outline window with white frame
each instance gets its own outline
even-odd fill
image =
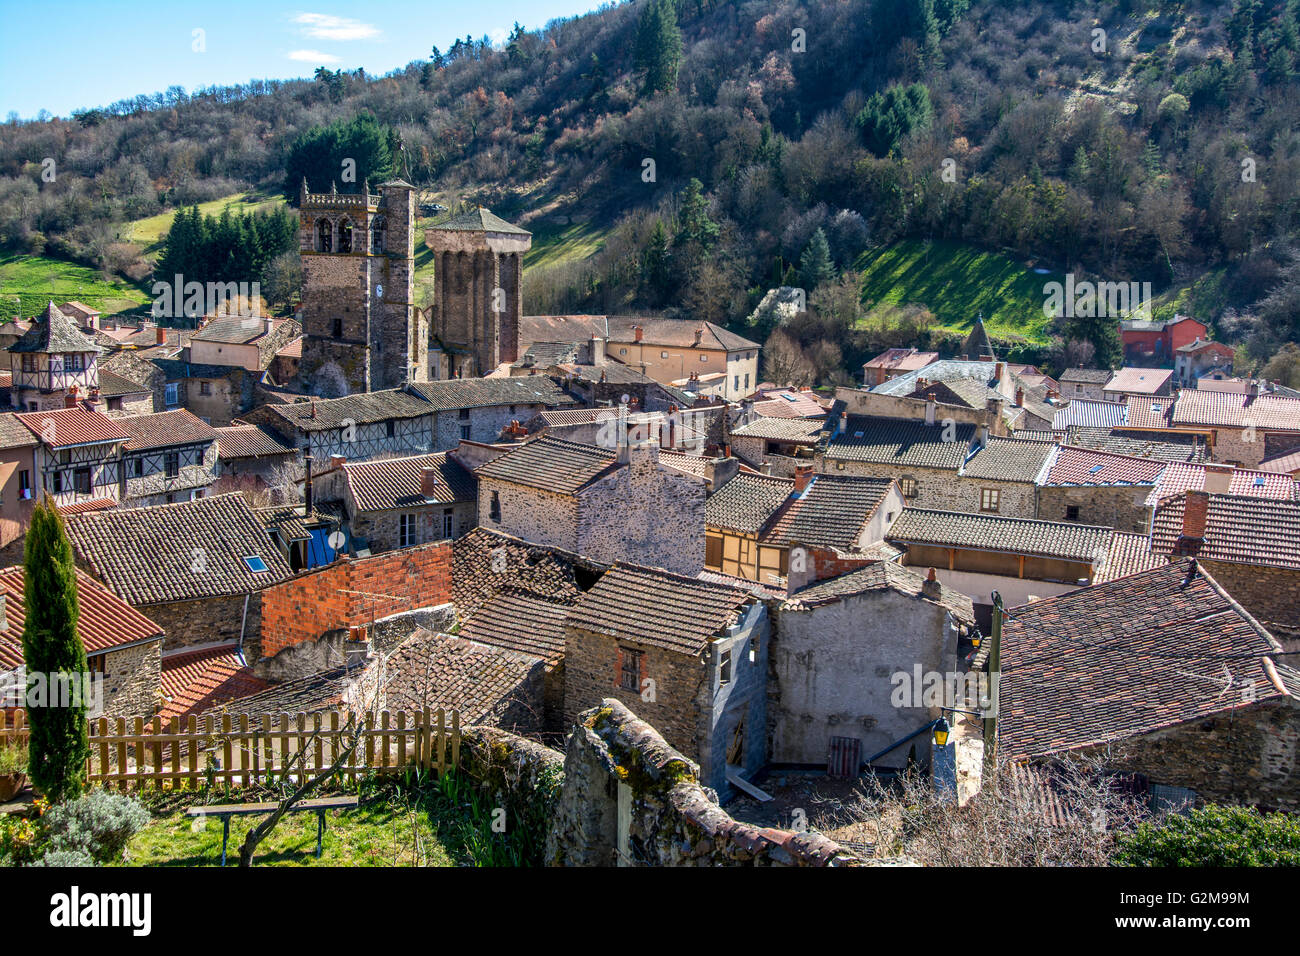
[[[399,515],[399,547],[405,548],[413,546],[416,542],[416,514],[404,513]]]

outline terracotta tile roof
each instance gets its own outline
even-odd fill
[[[999,695],[998,746],[1011,759],[1036,757],[1138,736],[1243,707],[1243,684],[1252,683],[1257,701],[1288,697],[1268,656],[1281,649],[1203,570],[1189,584],[1186,562],[1178,563],[1014,608],[1003,627]]]
[[[889,590],[935,603],[950,611],[961,621],[972,625],[975,620],[972,602],[969,597],[939,583],[937,598],[924,594],[925,574],[892,562],[878,562],[835,578],[819,581],[793,593],[782,606],[782,610],[800,610],[839,601],[845,598],[874,591]]]
[[[299,336],[289,342],[275,353],[277,357],[283,357],[289,359],[300,359],[302,355],[303,336]]]
[[[736,437],[749,437],[803,444],[814,444],[825,423],[819,419],[766,417],[760,417],[749,424],[733,430],[732,435]]]
[[[1108,550],[1113,529],[1107,527],[1004,517],[993,515],[936,511],[908,508],[903,511],[886,536],[890,542],[1040,556],[1070,561],[1091,563],[1101,560]]]
[[[1283,474],[1292,474],[1300,470],[1300,448],[1260,461],[1259,470]]]
[[[472,474],[455,459],[444,453],[357,463],[345,463],[343,467],[350,492],[359,512],[372,512],[431,504],[449,504],[476,500],[476,483]],[[426,497],[422,491],[423,474],[426,469],[432,470],[435,479],[432,498]]]
[[[89,564],[91,571],[121,597],[136,606],[247,593],[288,578],[293,573],[242,494],[235,493],[146,508],[121,509],[69,517],[66,529],[79,558]],[[267,570],[253,571],[244,557],[260,558]]]
[[[76,571],[79,613],[77,630],[88,654],[92,655],[145,641],[158,640],[164,636],[162,628],[83,573]],[[11,669],[23,665],[22,635],[25,624],[24,568],[18,565],[0,569],[0,594],[4,599],[4,619],[8,627],[0,632],[0,668]]]
[[[210,342],[222,344],[249,344],[267,335],[266,319],[259,316],[249,316],[227,315],[212,320],[192,335],[191,342]]]
[[[1177,425],[1196,425],[1242,427],[1252,424],[1258,428],[1300,431],[1300,400],[1264,393],[1253,399],[1247,395],[1208,392],[1203,390],[1185,389],[1179,395],[1174,405],[1173,422]]]
[[[1187,497],[1185,493],[1168,500],[1157,509],[1152,524],[1152,551],[1167,555],[1187,555],[1217,561],[1300,570],[1300,501],[1273,501],[1233,495],[1209,495],[1204,540],[1181,538]]]
[[[1128,428],[1139,429],[1165,429],[1171,427],[1171,419],[1175,400],[1171,397],[1159,396],[1146,397],[1142,396],[1128,396],[1126,403],[1126,424]]]
[[[1288,475],[1259,470],[1232,468],[1227,494],[1286,501],[1294,500],[1297,496],[1294,480]],[[1181,494],[1189,490],[1204,490],[1207,468],[1204,464],[1170,463],[1165,469],[1145,503],[1149,506],[1153,506],[1164,500]]]
[[[892,479],[831,475],[818,475],[813,477],[803,493],[784,510],[778,513],[770,528],[762,537],[764,541],[780,545],[800,544],[815,547],[828,547],[850,550],[857,544],[856,539],[879,507],[894,484]]]
[[[540,731],[545,662],[537,656],[419,629],[381,662],[372,663],[369,669],[382,675],[383,706],[391,711],[444,708],[459,711],[461,725],[489,725],[521,733]]]
[[[1202,462],[1208,458],[1208,446],[1196,436],[1179,434],[1175,432],[1162,433],[1143,433],[1130,430],[1119,432],[1110,429],[1079,426],[1073,426],[1066,430],[1065,444],[1114,454],[1172,462]]]
[[[878,368],[892,371],[905,372],[920,369],[940,358],[938,352],[920,352],[913,348],[891,348],[882,353],[864,364],[863,368]]]
[[[643,329],[643,344],[648,347],[698,348],[733,351],[742,350],[758,350],[761,345],[711,322],[687,319],[672,319],[666,318],[610,315],[608,319],[609,341],[621,345],[632,343],[635,338],[634,327],[639,326]],[[697,331],[702,332],[699,346],[694,345]]]
[[[1054,447],[1052,443],[1031,439],[990,437],[985,447],[978,450],[964,465],[960,473],[965,477],[1013,482],[1032,483],[1036,481]]]
[[[104,398],[134,395],[149,394],[152,390],[150,386],[141,384],[124,377],[108,369],[102,368],[98,370],[100,394]]]
[[[565,426],[579,424],[589,424],[594,422],[617,417],[617,410],[607,408],[569,408],[547,409],[537,413],[527,424],[535,431],[543,427]]]
[[[720,585],[660,570],[619,563],[581,597],[569,614],[568,625],[611,637],[691,655],[699,655],[710,642],[736,621],[743,608],[756,599],[745,589]]]
[[[753,405],[754,412],[765,417],[786,418],[823,418],[828,408],[813,393],[783,389],[762,392]]]
[[[39,444],[37,437],[19,420],[16,413],[3,411],[0,415],[0,449],[7,449],[25,447],[33,447]]]
[[[491,378],[467,378],[418,383],[411,386],[412,391],[423,397],[428,404],[426,411],[442,411],[503,405],[540,405],[554,407],[576,404],[575,400],[550,378],[543,375]]]
[[[701,581],[747,590],[761,600],[784,600],[787,595],[786,579],[778,578],[771,582],[759,582],[711,570],[706,569],[699,572],[696,576]]]
[[[659,460],[661,465],[702,479],[707,477],[707,467],[711,459],[703,456],[669,449],[659,449]]]
[[[259,692],[270,686],[267,681],[255,676],[234,644],[166,655],[162,660],[161,681],[163,704],[159,714],[165,718],[198,715],[238,698]]]
[[[99,353],[105,350],[81,331],[74,320],[49,301],[42,315],[34,319],[27,331],[19,340],[9,347],[10,353]]]
[[[563,658],[565,648],[564,627],[565,619],[575,600],[576,596],[544,595],[521,588],[506,588],[476,608],[471,616],[463,622],[459,634],[470,640],[523,652],[553,662]]]
[[[1097,369],[1071,368],[1064,371],[1059,379],[1059,383],[1073,383],[1103,385],[1110,380],[1113,374],[1110,369]]]
[[[1114,373],[1104,387],[1104,391],[1143,395],[1153,395],[1168,386],[1173,375],[1173,371],[1169,369],[1152,369],[1136,367],[1124,367]]]
[[[1114,427],[1127,424],[1127,405],[1120,403],[1080,399],[1073,399],[1063,408],[1056,411],[1052,423],[1053,430],[1062,431],[1073,425],[1081,425],[1093,427]]]
[[[608,338],[609,332],[607,317],[602,315],[526,315],[521,318],[519,332],[520,349],[525,349],[536,342],[587,342],[593,337]]]
[[[119,504],[117,500],[112,498],[97,498],[56,506],[60,514],[65,516],[105,510],[116,508]]]
[[[220,459],[251,458],[295,454],[295,449],[280,442],[267,432],[255,425],[234,425],[215,428],[218,446],[218,454]]]
[[[454,604],[462,620],[471,619],[484,604],[506,590],[516,590],[539,595],[560,603],[574,603],[580,592],[576,577],[580,571],[594,578],[605,572],[609,567],[560,549],[530,543],[509,535],[480,527],[471,530],[453,543],[452,579]]]
[[[977,430],[974,424],[958,423],[950,429],[938,423],[928,427],[923,421],[854,416],[850,416],[844,429],[827,443],[825,458],[904,466],[929,467],[957,471],[966,458],[970,442]],[[945,433],[949,433],[950,440],[944,441]]]
[[[1116,531],[1112,537],[1109,549],[1098,569],[1093,583],[1101,583],[1160,567],[1168,562],[1168,558],[1151,552],[1149,539],[1146,535]]]
[[[186,409],[177,410],[141,415],[129,415],[116,420],[132,437],[123,447],[128,451],[137,451],[179,445],[208,444],[216,440],[217,434],[213,428]]]
[[[53,448],[61,448],[126,440],[132,436],[116,421],[98,412],[77,407],[38,412],[18,413],[15,417],[43,442],[49,437],[48,445]]]
[[[255,715],[284,713],[293,714],[307,714],[344,708],[347,691],[360,672],[356,669],[350,672],[342,667],[274,684],[264,684],[262,688],[214,704],[208,711]]]
[[[390,389],[366,393],[357,393],[339,398],[306,400],[263,406],[255,412],[283,421],[287,427],[304,432],[331,430],[343,427],[347,424],[368,424],[391,419],[409,419],[432,415],[435,409],[424,399],[401,389]]]
[[[516,368],[548,368],[560,364],[577,362],[580,344],[572,342],[534,342],[523,352],[519,361],[514,363]]]
[[[1163,462],[1062,445],[1057,446],[1041,482],[1042,486],[1153,486],[1167,465]]]
[[[706,526],[755,536],[769,524],[779,508],[788,501],[795,483],[791,479],[762,475],[738,474],[709,497],[706,504]]]
[[[475,472],[479,479],[500,480],[564,494],[574,494],[596,478],[613,469],[617,462],[616,454],[601,448],[544,435],[480,466]]]

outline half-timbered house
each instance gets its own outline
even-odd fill
[[[218,457],[217,433],[213,428],[185,409],[126,417],[116,420],[132,437],[122,446],[123,470],[121,501],[131,507],[170,503],[204,497],[215,479]]]
[[[40,441],[34,452],[35,496],[49,495],[56,505],[63,506],[103,499],[122,500],[121,447],[132,435],[117,421],[99,412],[77,407],[24,413],[14,416]]]
[[[382,455],[411,455],[431,452],[433,442],[434,408],[423,398],[405,387],[328,399],[301,399],[292,403],[262,406],[242,417],[245,422],[263,427],[285,444],[302,452],[309,452],[318,462],[337,456],[353,460],[365,460]]]
[[[44,312],[34,320],[26,333],[9,347],[12,382],[11,400],[19,408],[29,412],[64,408],[69,395],[96,398],[99,385],[97,359],[103,349],[80,331],[75,322],[50,301]]]

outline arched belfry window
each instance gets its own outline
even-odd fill
[[[333,245],[333,225],[331,221],[325,217],[317,221],[317,251],[322,252],[331,252]]]
[[[345,218],[339,222],[339,253],[348,253],[352,252],[352,226],[351,221]]]
[[[385,248],[386,232],[386,220],[382,217],[377,217],[372,221],[370,236],[370,250],[371,254],[376,255],[383,253]]]

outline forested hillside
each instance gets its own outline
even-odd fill
[[[712,319],[765,340],[774,329],[745,322],[765,290],[781,282],[810,289],[810,315],[775,334],[807,378],[828,383],[850,373],[872,350],[897,342],[945,346],[960,334],[950,316],[862,296],[864,272],[898,240],[945,240],[1042,270],[1152,283],[1165,302],[1209,320],[1257,366],[1300,335],[1300,107],[1296,73],[1298,0],[1226,0],[1220,2],[985,0],[633,0],[529,32],[518,28],[501,50],[470,38],[383,78],[321,69],[314,79],[187,92],[178,88],[57,119],[0,126],[0,239],[7,251],[63,257],[141,278],[151,266],[122,223],[251,188],[280,193],[299,172],[321,177],[343,157],[303,158],[338,148],[342,124],[366,125],[372,171],[404,175],[445,204],[476,200],[544,235],[593,223],[604,237],[593,256],[532,267],[526,307],[532,311],[655,309]],[[1113,320],[1005,331],[1018,356],[1053,364],[1106,355]],[[54,183],[41,176],[47,156],[57,163]],[[879,268],[864,287],[879,289]]]

